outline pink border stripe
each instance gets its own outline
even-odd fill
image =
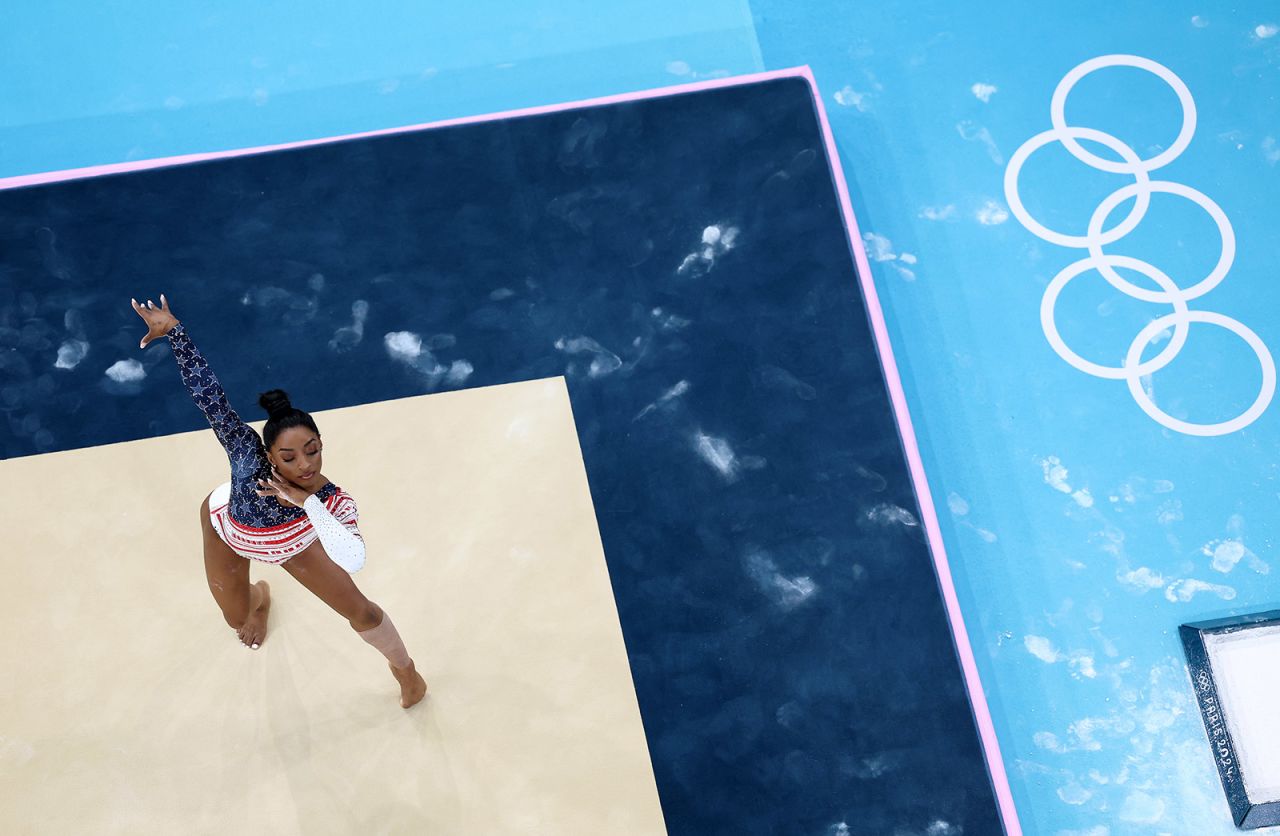
[[[1022,836],[997,738],[954,586],[939,525],[883,315],[854,213],[831,127],[811,69],[806,66],[584,100],[298,142],[178,156],[0,178],[0,190],[12,188],[249,155],[371,137],[558,112],[574,109],[682,94],[785,78],[804,78],[809,84],[813,95],[862,288],[921,513],[971,703],[980,734],[986,760],[1008,836]]]
[[[569,110],[708,90],[789,77],[804,77],[812,81],[812,76],[804,68],[774,71],[601,97],[573,102],[541,106],[344,135],[272,145],[184,155],[0,178],[0,190],[91,177],[257,154],[366,138],[559,112]]]
[[[1008,836],[1022,836],[1022,830],[1018,819],[992,719],[964,622],[944,546],[936,510],[931,495],[883,314],[874,285],[868,259],[854,214],[838,151],[823,102],[810,68],[806,66],[798,71],[811,85],[858,271],[859,277],[887,381],[893,408],[905,449],[931,552],[951,626],[954,640],[980,735],[989,772]]]

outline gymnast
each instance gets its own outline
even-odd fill
[[[292,406],[286,393],[278,389],[261,394],[259,404],[269,413],[262,438],[233,411],[221,386],[162,293],[160,306],[131,300],[133,308],[149,327],[140,349],[161,336],[167,337],[185,386],[209,422],[230,459],[231,480],[215,488],[200,506],[205,568],[209,587],[225,618],[246,647],[257,650],[265,639],[271,595],[265,580],[249,585],[249,560],[282,565],[289,574],[347,620],[359,636],[383,653],[401,689],[401,707],[408,708],[424,698],[428,685],[416,670],[394,625],[384,611],[360,592],[349,575],[364,566],[365,547],[357,526],[358,515],[355,500],[321,474],[323,446],[312,416]]]

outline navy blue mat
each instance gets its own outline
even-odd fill
[[[665,814],[672,833],[840,833],[924,832],[998,834],[998,817],[861,296],[808,83],[789,79],[543,115],[403,134],[0,192],[0,452],[11,458],[193,430],[206,425],[184,390],[163,341],[139,353],[142,326],[127,301],[166,293],[246,420],[257,420],[256,394],[285,387],[303,409],[316,411],[438,391],[565,374]]]

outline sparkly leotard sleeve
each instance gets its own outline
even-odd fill
[[[256,431],[242,420],[231,406],[222,387],[203,356],[190,338],[183,323],[179,323],[166,334],[184,384],[209,423],[228,456],[231,467],[230,517],[240,525],[260,530],[280,527],[306,517],[332,559],[349,572],[357,571],[364,561],[364,544],[357,527],[358,514],[354,500],[329,481],[311,497],[304,508],[281,504],[275,497],[257,495],[258,479],[268,479],[271,469],[262,442]]]
[[[238,471],[260,472],[264,466],[269,470],[260,438],[256,432],[243,421],[231,406],[218,380],[188,334],[184,324],[179,323],[167,333],[170,346],[178,365],[182,380],[196,404],[202,411],[230,459],[234,476]]]

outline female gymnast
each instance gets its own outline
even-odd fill
[[[222,387],[161,294],[161,304],[130,302],[149,329],[139,348],[162,336],[167,336],[184,383],[229,456],[232,480],[217,487],[201,504],[205,568],[210,589],[227,622],[246,646],[256,650],[265,639],[270,603],[270,590],[265,580],[249,585],[249,559],[282,565],[289,574],[347,620],[359,635],[384,655],[401,688],[401,707],[408,708],[424,698],[427,688],[389,617],[359,591],[349,575],[364,564],[364,543],[356,525],[358,517],[355,500],[320,474],[322,445],[318,429],[309,414],[292,407],[286,393],[276,389],[261,395],[259,402],[269,415],[262,438],[231,409]]]

